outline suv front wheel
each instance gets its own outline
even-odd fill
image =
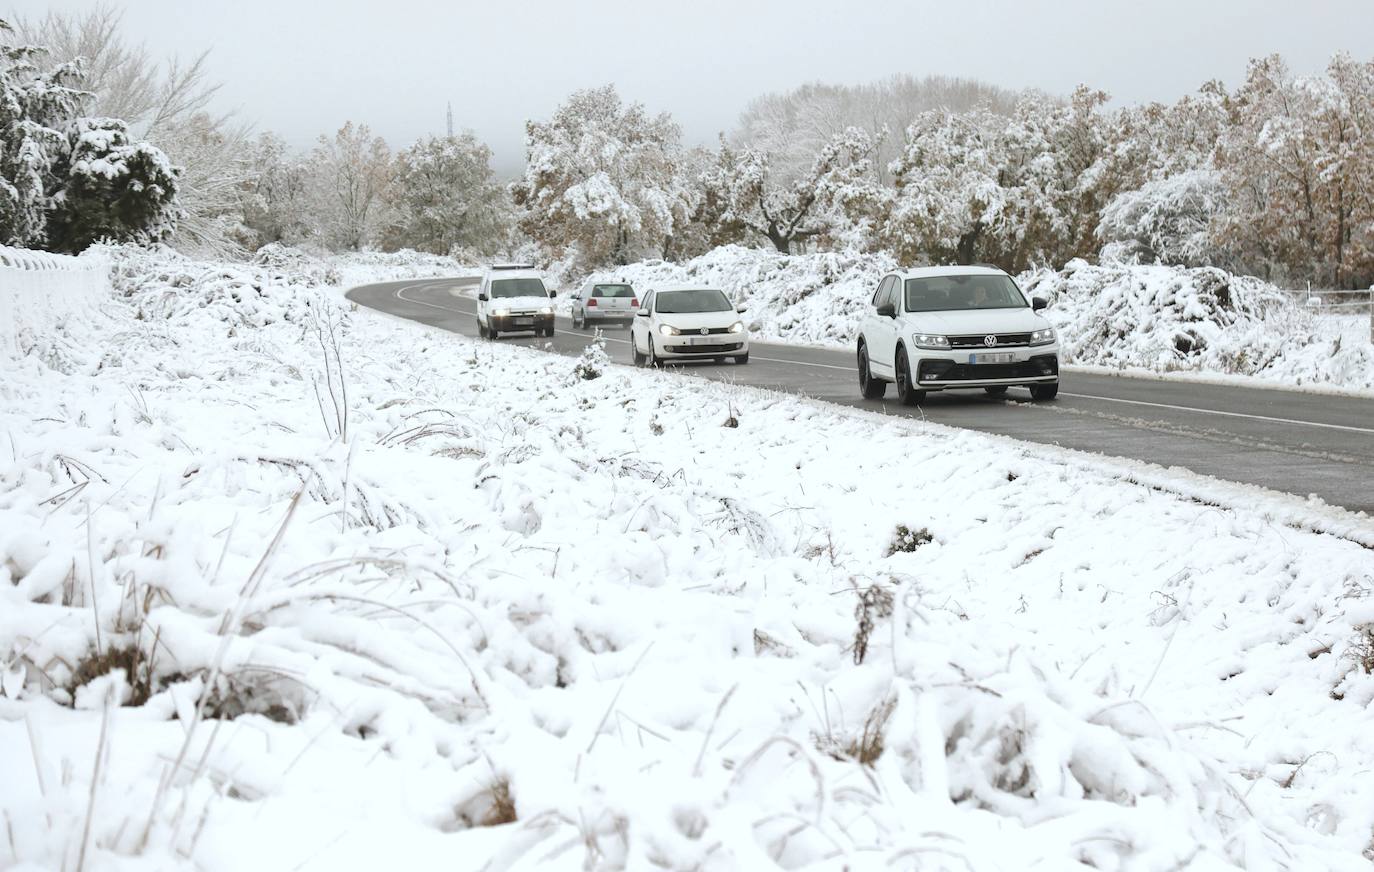
[[[895,363],[895,372],[898,398],[902,405],[910,406],[916,405],[925,399],[925,391],[915,389],[912,382],[910,366],[905,348],[899,347],[897,353]]]
[[[1030,390],[1031,396],[1034,401],[1047,401],[1055,399],[1057,395],[1059,387],[1059,382],[1039,384],[1030,386]]]
[[[858,347],[858,375],[861,394],[864,399],[880,399],[886,394],[886,382],[873,377],[871,373],[866,345],[861,342]]]

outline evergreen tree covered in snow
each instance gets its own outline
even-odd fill
[[[77,252],[96,240],[162,239],[174,229],[179,210],[176,202],[178,173],[158,148],[130,137],[123,121],[91,118],[83,117],[89,95],[78,88],[82,72],[77,64],[61,64],[43,73],[34,62],[42,48],[0,45],[0,243]],[[0,38],[13,32],[0,20]]]
[[[667,114],[651,116],[640,103],[623,104],[613,85],[574,92],[547,122],[527,122],[526,131],[527,164],[524,177],[510,188],[516,202],[523,210],[521,228],[533,239],[555,252],[575,250],[585,266],[626,263],[645,256],[662,254],[679,226],[688,221],[697,205],[697,193],[688,175],[681,171],[680,129]]]

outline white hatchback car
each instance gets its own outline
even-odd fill
[[[1008,274],[996,268],[961,266],[913,269],[885,276],[874,294],[857,343],[860,391],[866,399],[882,398],[888,383],[895,383],[899,400],[907,406],[922,401],[927,391],[982,388],[991,395],[1004,395],[1010,386],[1028,386],[1034,400],[1051,400],[1057,395],[1059,379],[1059,343],[1054,329],[1038,312],[1048,304],[1039,297],[1029,301]]]
[[[484,275],[478,289],[476,317],[479,335],[484,338],[497,339],[501,333],[516,331],[533,331],[535,335],[554,336],[553,291],[547,287],[540,272],[527,265],[493,265]]]
[[[630,328],[634,364],[656,366],[665,360],[681,359],[690,360],[713,359],[721,363],[729,356],[739,365],[749,361],[749,339],[747,329],[738,315],[745,308],[733,306],[722,290],[689,286],[668,286],[647,292]]]
[[[573,295],[571,303],[571,317],[574,328],[581,329],[593,323],[617,322],[627,327],[631,324],[639,306],[639,301],[631,285],[623,282],[595,282],[587,281]]]

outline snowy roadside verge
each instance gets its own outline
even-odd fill
[[[50,330],[68,318],[81,315],[103,302],[109,293],[108,264],[98,253],[77,257],[18,249],[0,245],[0,354],[18,354],[32,347],[37,336]]]
[[[0,784],[20,860],[56,867],[86,846],[91,861],[138,869],[190,859],[206,868],[380,867],[601,868],[878,868],[1175,867],[1191,858],[1198,868],[1364,868],[1374,815],[1367,736],[1374,682],[1357,661],[1374,579],[1368,548],[1276,524],[1270,501],[1220,508],[1130,482],[1141,473],[1027,445],[725,385],[476,343],[348,309],[304,280],[252,288],[222,276],[224,268],[125,252],[116,273],[121,296],[95,321],[58,330],[1,385],[0,426],[16,440],[0,460],[0,673],[0,771],[35,775]]]

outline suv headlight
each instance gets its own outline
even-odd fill
[[[912,336],[913,343],[919,348],[941,350],[950,349],[950,344],[948,339],[945,335],[922,334],[917,333]]]
[[[493,310],[492,314],[496,317],[504,317],[509,314],[509,310],[504,308],[500,308]]]
[[[680,335],[681,331],[677,328],[666,324],[659,324],[659,333],[664,336],[673,336]]]
[[[1058,337],[1053,327],[1034,331],[1031,335],[1029,344],[1033,346],[1050,344],[1055,342]]]
[[[742,333],[744,330],[744,326],[742,322],[737,321],[729,327],[729,333]]]

